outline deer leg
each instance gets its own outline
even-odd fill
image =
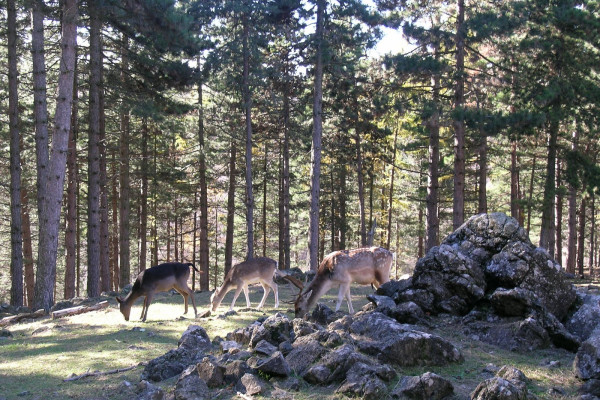
[[[153,297],[153,295],[154,294],[150,293],[146,296],[145,301],[144,307],[145,305],[145,307],[143,311],[143,315],[142,322],[145,322],[147,317],[148,309]]]
[[[341,303],[344,297],[349,290],[350,282],[346,283],[341,283],[339,287],[338,297],[336,306],[335,311],[338,312],[341,306]],[[350,304],[349,309],[351,306]]]
[[[348,306],[349,312],[350,314],[354,314],[354,310],[352,304],[350,290],[350,286],[349,284],[346,293],[346,298]]]
[[[264,293],[261,301],[258,306],[258,309],[262,308],[267,297],[270,291],[270,287],[266,284],[265,283],[261,283],[261,285],[263,288]]]
[[[248,309],[249,307],[250,309],[251,305],[249,298],[249,294],[248,285],[244,285],[243,288],[246,300],[247,306]]]
[[[187,292],[189,295],[192,301],[193,309],[194,307],[195,317],[197,317],[197,310],[194,295],[193,291],[186,285]]]
[[[181,294],[184,299],[184,305],[185,309],[184,310],[184,314],[187,314],[188,310],[188,293],[185,291],[180,287],[174,287],[175,290],[180,294]]]
[[[274,292],[275,302],[275,306],[273,307],[278,308],[279,306],[278,292],[278,288],[277,284],[273,282],[271,285],[270,285]]]
[[[241,286],[237,288],[234,294],[233,300],[230,307],[229,311],[232,311],[235,303],[239,295],[244,288],[245,287]]]
[[[145,309],[146,309],[147,295],[146,297],[145,295],[144,300],[142,307],[142,312],[140,318],[141,321],[144,321]]]

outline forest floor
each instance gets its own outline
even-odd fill
[[[194,320],[191,304],[188,314],[182,318],[183,300],[180,295],[162,294],[157,296],[150,307],[147,323],[138,322],[142,301],[138,300],[132,310],[130,322],[126,322],[119,311],[115,299],[110,299],[111,306],[107,309],[54,320],[48,318],[9,326],[12,338],[0,338],[0,400],[25,399],[68,399],[89,400],[93,399],[130,400],[127,391],[122,390],[124,380],[136,384],[143,369],[142,364],[175,348],[180,337],[189,325],[197,324],[205,328],[211,340],[217,336],[224,337],[229,332],[252,323],[258,318],[279,311],[293,318],[293,307],[283,302],[293,299],[298,290],[291,285],[279,285],[281,306],[277,310],[273,308],[273,294],[269,295],[264,310],[243,311],[226,318],[212,317]],[[489,363],[499,367],[507,364],[520,368],[531,381],[528,385],[529,390],[541,399],[575,399],[580,383],[571,371],[575,354],[552,348],[520,354],[504,350],[472,339],[464,335],[460,326],[451,318],[437,318],[432,320],[434,333],[446,338],[463,352],[465,363],[441,367],[419,367],[398,369],[399,376],[416,375],[431,371],[450,379],[455,389],[454,399],[469,399],[477,384],[490,376],[484,370]],[[316,387],[302,382],[299,392],[290,392],[294,399],[303,400],[315,399],[324,400],[341,399],[345,397],[334,393],[338,386]],[[357,311],[368,302],[364,295],[372,292],[372,288],[352,286],[353,306]],[[130,370],[114,374],[88,377],[73,381],[62,381],[71,376],[97,371],[108,371],[136,366]],[[207,309],[211,292],[196,293],[196,301],[199,314]],[[251,287],[251,302],[255,307],[262,295],[262,287]],[[337,291],[331,290],[321,301],[334,308]],[[173,392],[177,377],[158,383],[167,392]],[[226,313],[234,292],[229,292],[218,310],[218,314]],[[238,300],[236,309],[246,307],[243,293]],[[341,310],[346,310],[344,302]]]

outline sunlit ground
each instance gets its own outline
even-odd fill
[[[130,399],[126,391],[120,390],[123,381],[138,382],[143,368],[139,366],[123,373],[87,378],[71,382],[62,382],[72,374],[80,375],[88,371],[106,371],[133,366],[159,356],[176,347],[180,336],[190,324],[197,324],[205,328],[211,339],[252,323],[256,318],[282,311],[293,319],[292,305],[284,303],[294,299],[297,289],[291,285],[280,285],[280,308],[275,310],[273,293],[268,296],[264,310],[245,310],[226,318],[217,318],[229,309],[233,292],[226,296],[217,312],[205,319],[194,319],[191,303],[187,315],[182,317],[184,308],[182,296],[165,294],[158,296],[150,306],[147,323],[139,322],[142,300],[138,300],[132,310],[130,321],[126,322],[111,298],[111,308],[55,320],[47,319],[7,327],[14,336],[9,339],[0,339],[0,398],[15,399]],[[415,375],[432,371],[450,379],[455,387],[456,399],[468,399],[470,391],[483,379],[481,373],[487,363],[498,365],[511,364],[522,370],[532,381],[529,387],[540,399],[575,399],[578,383],[571,370],[574,354],[554,349],[522,354],[515,354],[465,337],[459,327],[439,324],[433,330],[460,348],[466,358],[463,364],[431,368],[416,367],[399,370],[399,375]],[[304,384],[299,392],[292,393],[297,400],[311,399],[328,400],[343,398],[333,393],[338,386],[314,387]],[[367,301],[365,296],[373,290],[368,286],[352,286],[354,310],[359,311]],[[199,313],[208,309],[210,292],[195,294]],[[251,305],[255,308],[262,297],[262,287],[251,287]],[[333,289],[321,301],[334,309],[338,291]],[[553,387],[563,388],[565,396],[554,397],[547,393]],[[246,302],[242,292],[236,303],[236,310],[246,309]],[[160,384],[168,391],[172,391],[176,381],[172,378]],[[542,366],[546,361],[559,361],[560,367],[552,370]],[[347,311],[346,303],[342,302],[342,311]]]

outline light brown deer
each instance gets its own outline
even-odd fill
[[[350,292],[350,286],[352,282],[364,285],[371,284],[378,288],[382,284],[389,281],[389,275],[393,257],[391,252],[381,247],[372,247],[348,250],[336,251],[326,256],[321,263],[313,280],[306,286],[299,280],[290,276],[283,276],[299,288],[300,292],[295,302],[295,317],[303,318],[322,296],[333,287],[339,286],[338,298],[335,311],[339,311],[343,297],[347,300],[349,312],[354,313]]]
[[[275,300],[275,308],[279,307],[278,288],[273,279],[274,275],[281,275],[277,269],[277,261],[266,257],[256,257],[233,266],[227,274],[221,287],[215,290],[211,297],[212,311],[216,311],[226,294],[230,291],[235,289],[234,297],[229,310],[233,310],[234,305],[240,293],[243,289],[246,299],[247,308],[251,306],[249,298],[248,287],[249,284],[260,283],[265,291],[262,299],[258,306],[259,309],[263,307],[265,301],[271,289],[273,289]]]
[[[192,263],[173,263],[165,263],[154,266],[141,272],[137,277],[130,293],[123,299],[119,297],[116,298],[120,306],[120,311],[124,316],[126,321],[129,321],[130,312],[133,304],[137,298],[145,296],[145,298],[140,319],[144,322],[146,321],[149,306],[154,296],[158,292],[163,292],[174,289],[184,297],[185,309],[184,315],[188,312],[188,295],[191,299],[196,317],[197,311],[194,296],[192,291],[187,284],[190,272],[190,266],[199,272]]]

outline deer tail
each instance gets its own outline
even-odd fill
[[[200,272],[199,271],[195,266],[193,263],[188,263],[186,264],[188,267],[192,267],[196,272]]]

